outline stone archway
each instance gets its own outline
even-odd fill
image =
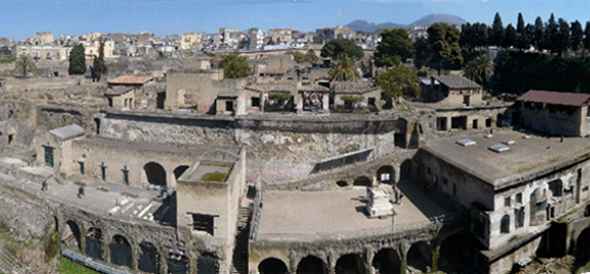
[[[364,274],[365,272],[364,262],[361,255],[357,254],[347,254],[342,256],[337,260],[335,270],[335,274]]]
[[[576,240],[575,253],[575,257],[576,265],[580,266],[584,265],[590,261],[590,249],[588,246],[590,242],[590,227],[588,227],[581,232]]]
[[[323,260],[315,256],[309,256],[305,257],[298,263],[296,271],[296,274],[327,274],[329,273],[327,265]]]
[[[155,245],[150,242],[144,241],[139,244],[140,252],[138,262],[138,269],[144,273],[149,273],[160,274],[160,255]]]
[[[75,222],[71,220],[69,220],[64,227],[62,234],[62,242],[66,247],[71,248],[75,248],[80,251],[82,250],[81,237],[81,230],[79,225]]]
[[[184,256],[180,256],[182,257],[170,258],[168,260],[168,274],[189,274],[190,264],[188,257]]]
[[[342,188],[347,187],[349,186],[348,182],[343,180],[341,180],[336,183],[338,187]]]
[[[167,184],[167,175],[166,171],[162,165],[158,163],[154,162],[150,162],[145,165],[144,166],[144,170],[147,180],[147,182],[151,185],[159,186],[164,188]]]
[[[86,242],[85,253],[88,257],[99,260],[103,260],[103,255],[102,257],[103,251],[102,244],[103,236],[101,228],[92,227],[87,230],[86,237]]]
[[[393,185],[395,182],[395,170],[393,166],[388,165],[380,167],[377,171],[377,177],[380,183],[385,184]]]
[[[286,274],[288,273],[288,269],[286,264],[281,260],[277,258],[268,258],[264,260],[258,265],[258,272],[261,274]]]
[[[185,171],[189,169],[189,166],[187,165],[183,165],[176,167],[173,172],[175,179],[178,180],[178,179]]]
[[[133,259],[132,248],[130,242],[124,237],[120,235],[115,235],[112,240],[110,245],[111,263],[118,266],[123,266],[131,268],[133,264]]]
[[[205,253],[200,255],[197,260],[197,274],[214,274],[219,273],[219,261],[218,259],[215,255],[211,254]]]
[[[408,252],[407,258],[407,262],[408,268],[414,269],[422,272],[427,273],[431,271],[432,263],[432,252],[433,252],[431,244],[425,241],[413,243]]]
[[[374,257],[372,262],[372,266],[375,270],[375,274],[400,274],[402,266],[402,261],[398,255],[397,251],[392,248],[385,248],[376,253]]]

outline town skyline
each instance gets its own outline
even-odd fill
[[[7,3],[0,19],[0,25],[5,26],[0,32],[0,36],[21,40],[38,31],[48,31],[58,34],[67,34],[76,35],[91,32],[123,32],[127,33],[150,32],[160,35],[177,34],[185,32],[213,32],[222,27],[245,29],[252,27],[258,27],[263,29],[287,27],[305,31],[311,31],[318,28],[345,25],[355,20],[365,20],[375,23],[391,22],[401,24],[408,24],[428,14],[439,13],[456,15],[470,22],[482,22],[491,23],[494,12],[499,12],[506,23],[515,23],[517,12],[523,12],[526,21],[533,21],[537,15],[546,20],[551,12],[558,10],[555,17],[562,17],[569,21],[579,20],[584,22],[589,19],[583,12],[590,7],[590,3],[580,0],[569,1],[565,4],[558,1],[526,1],[488,0],[478,1],[456,0],[348,0],[341,1],[327,0],[231,0],[208,2],[196,0],[157,0],[141,1],[133,0],[121,1],[105,0],[101,1],[89,0],[80,1],[60,0],[42,3],[19,1]],[[269,9],[274,12],[273,16],[268,16]],[[301,20],[301,15],[305,15],[305,20]],[[79,8],[81,3],[85,9]]]

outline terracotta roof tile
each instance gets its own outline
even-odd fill
[[[590,104],[590,94],[577,93],[563,92],[549,91],[535,90],[531,90],[519,97],[518,101],[529,102],[544,103],[549,104],[569,106],[584,106]]]

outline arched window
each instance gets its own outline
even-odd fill
[[[161,186],[166,186],[167,184],[167,179],[166,171],[163,167],[163,166],[158,163],[154,162],[150,162],[150,163],[145,164],[144,169],[148,183],[152,185]]]
[[[504,215],[501,220],[501,224],[500,231],[503,235],[504,234],[510,233],[510,216],[508,215]]]
[[[258,270],[260,274],[287,274],[288,270],[286,265],[282,260],[275,258],[267,258],[260,263],[258,267]]]

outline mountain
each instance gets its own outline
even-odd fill
[[[460,17],[454,15],[446,14],[431,14],[423,17],[417,20],[409,25],[411,27],[420,26],[427,27],[435,23],[440,23],[438,22],[446,23],[452,25],[461,25],[467,22],[467,21]]]
[[[370,33],[375,32],[382,29],[389,28],[396,28],[405,27],[404,25],[400,24],[392,23],[388,22],[379,24],[369,22],[365,20],[356,20],[352,22],[346,25],[346,26],[354,31],[359,32],[366,32]]]
[[[355,31],[360,32],[376,32],[383,29],[392,28],[408,28],[418,26],[422,26],[427,27],[433,24],[438,22],[442,22],[447,23],[453,25],[461,25],[467,21],[462,18],[457,16],[446,14],[431,14],[423,17],[408,25],[401,24],[388,22],[378,24],[366,21],[367,20],[355,20],[345,26]]]

